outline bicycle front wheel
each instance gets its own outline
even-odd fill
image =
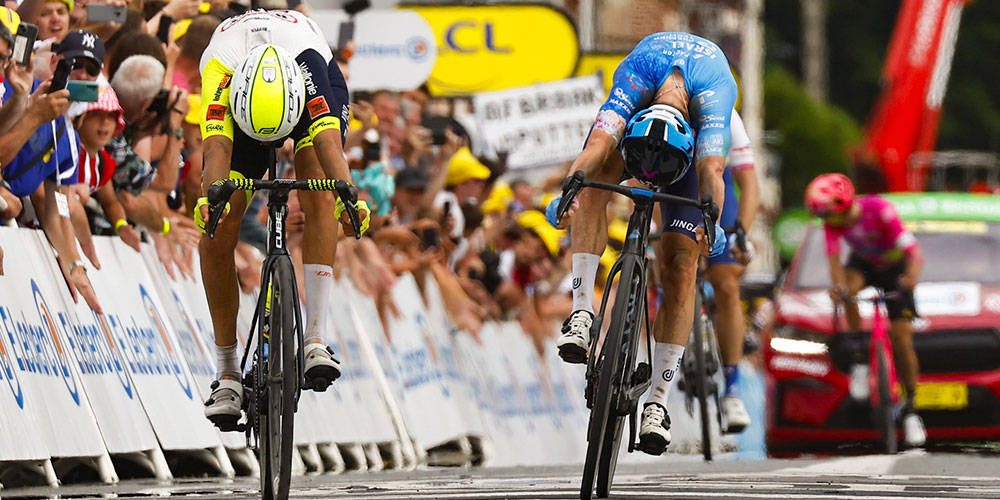
[[[277,259],[273,266],[270,283],[269,336],[261,340],[267,342],[268,352],[265,371],[267,375],[264,386],[264,402],[260,417],[260,433],[261,491],[263,500],[284,500],[288,498],[290,485],[295,399],[298,379],[295,340],[295,283],[292,265],[288,259]]]
[[[616,308],[612,310],[611,328],[620,328],[621,347],[619,356],[622,360],[618,371],[614,375],[614,382],[620,389],[612,407],[612,413],[609,418],[598,466],[597,489],[597,497],[602,498],[608,497],[618,458],[626,415],[619,412],[622,401],[629,386],[636,363],[636,354],[638,342],[637,336],[641,334],[642,329],[639,323],[643,317],[645,301],[644,285],[641,273],[633,272],[625,302],[627,310],[621,311]],[[623,290],[621,284],[627,282],[619,280],[619,290]]]
[[[877,350],[878,396],[877,403],[873,409],[875,424],[879,432],[882,451],[887,454],[896,454],[898,449],[895,420],[892,408],[892,400],[889,377],[888,363],[885,348]]]
[[[701,293],[695,293],[695,319],[692,333],[693,355],[695,359],[695,376],[691,383],[698,401],[701,432],[701,445],[703,457],[707,461],[712,461],[711,424],[708,409],[708,364],[707,360],[708,352],[706,337],[709,318],[703,310],[703,302]]]

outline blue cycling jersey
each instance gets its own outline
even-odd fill
[[[695,161],[707,156],[726,156],[730,145],[730,117],[739,91],[725,55],[717,45],[709,40],[688,33],[676,32],[661,32],[645,37],[620,64],[614,74],[612,92],[600,110],[594,128],[606,132],[620,141],[628,120],[639,110],[652,104],[658,90],[674,70],[680,70],[690,102],[688,112],[690,121],[696,133]]]

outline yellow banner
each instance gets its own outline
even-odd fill
[[[431,94],[439,96],[469,95],[477,92],[498,90],[563,79],[573,76],[579,57],[579,46],[575,27],[565,13],[549,5],[518,4],[469,6],[455,5],[411,5],[402,7],[417,12],[428,21],[438,41],[438,57],[427,83]]]

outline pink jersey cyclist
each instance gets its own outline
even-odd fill
[[[852,253],[874,267],[882,269],[897,266],[905,255],[911,254],[918,249],[918,244],[912,233],[905,229],[895,209],[889,201],[879,195],[869,195],[856,198],[855,202],[860,208],[860,219],[851,226],[840,226],[832,225],[829,220],[824,223],[827,255],[840,255],[840,238],[843,237],[851,249]]]

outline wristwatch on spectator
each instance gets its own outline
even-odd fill
[[[183,140],[184,136],[182,128],[177,128],[170,130],[170,132],[173,136],[179,140]]]
[[[84,268],[83,269],[86,274],[86,270],[85,263],[82,259],[78,259],[70,264],[68,268],[68,272],[67,274],[71,275],[74,270],[78,267]]]

